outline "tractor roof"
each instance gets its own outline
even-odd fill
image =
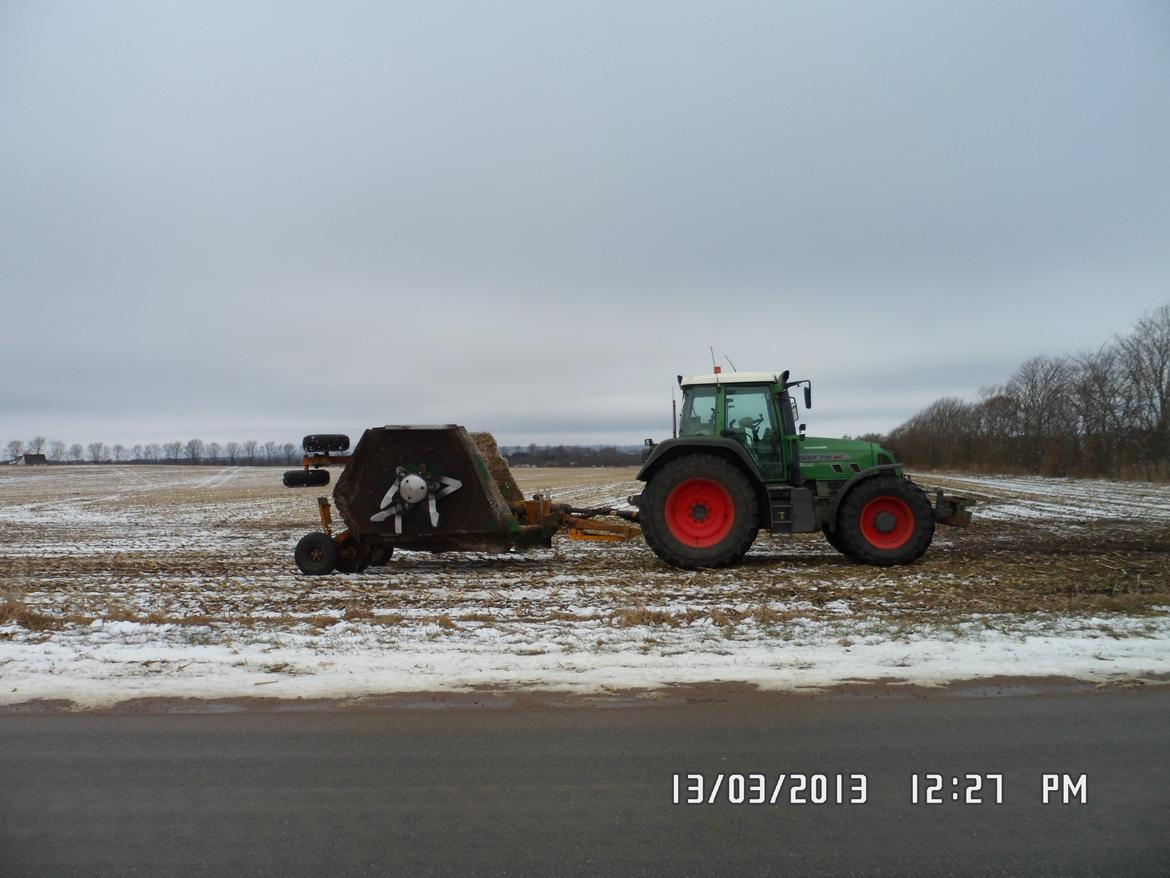
[[[681,386],[745,383],[774,383],[779,381],[779,375],[774,373],[756,372],[724,372],[684,377],[681,382]]]

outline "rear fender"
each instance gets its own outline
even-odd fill
[[[757,463],[740,443],[724,437],[700,437],[673,438],[656,445],[637,475],[635,479],[645,482],[666,462],[687,453],[708,453],[729,456],[737,463],[743,467],[756,482],[762,484],[763,479]]]

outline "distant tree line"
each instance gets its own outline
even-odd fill
[[[120,444],[110,445],[100,442],[68,444],[39,436],[27,442],[12,440],[4,445],[8,460],[16,460],[24,454],[45,454],[49,464],[117,464],[249,466],[287,466],[299,464],[303,452],[299,444],[255,441],[217,443],[199,439],[128,446]],[[501,449],[512,466],[552,466],[577,467],[633,466],[642,462],[642,448],[574,446],[530,446]]]
[[[539,446],[531,444],[523,448],[508,448],[502,450],[511,467],[535,466],[546,467],[614,467],[639,465],[642,461],[642,451],[625,449],[610,446],[598,448],[587,446]]]
[[[938,400],[882,438],[906,463],[916,467],[1154,480],[1170,480],[1170,304],[1166,304],[1139,319],[1131,332],[1095,350],[1070,355],[1036,356],[1023,363],[1005,384],[984,388],[975,401],[951,397]]]
[[[171,464],[233,466],[293,465],[299,463],[302,453],[300,445],[270,441],[262,443],[252,440],[241,442],[232,441],[223,444],[194,439],[164,443],[137,444],[132,446],[117,444],[111,446],[101,442],[67,444],[59,440],[48,440],[41,435],[25,443],[20,440],[8,441],[4,447],[9,460],[16,460],[24,454],[44,454],[48,462],[58,464],[107,464],[111,463],[134,464]]]

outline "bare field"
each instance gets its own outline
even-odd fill
[[[795,686],[863,676],[929,680],[1012,672],[1011,662],[1029,660],[1028,641],[1061,641],[1062,657],[1048,670],[1067,671],[1071,660],[1110,642],[1112,652],[1099,658],[1104,677],[1170,672],[1170,487],[1141,484],[923,474],[918,481],[979,497],[975,525],[967,530],[941,528],[924,561],[906,568],[878,569],[851,564],[818,536],[761,537],[742,566],[722,571],[682,572],[662,565],[641,541],[618,545],[558,540],[553,549],[505,555],[398,553],[388,566],[349,576],[303,577],[292,564],[292,546],[315,525],[315,491],[283,489],[277,468],[81,467],[0,469],[0,677],[19,681],[5,701],[55,695],[83,700],[94,692],[145,693],[196,694],[212,688],[270,685],[282,695],[498,685],[569,687],[735,679]],[[632,469],[517,469],[514,474],[525,493],[545,489],[573,504],[616,504],[641,489]],[[938,671],[939,643],[979,646]]]

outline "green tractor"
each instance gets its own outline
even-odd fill
[[[893,453],[872,442],[806,437],[792,389],[802,385],[805,409],[811,408],[811,383],[788,380],[789,373],[719,372],[678,380],[684,394],[676,438],[652,446],[637,478],[647,484],[641,494],[631,497],[647,543],[662,560],[681,568],[721,567],[737,563],[747,553],[760,529],[787,534],[821,531],[832,546],[853,561],[884,566],[913,563],[932,543],[936,523],[959,526],[970,524],[972,500],[936,493],[934,505],[925,492],[905,476]]]

